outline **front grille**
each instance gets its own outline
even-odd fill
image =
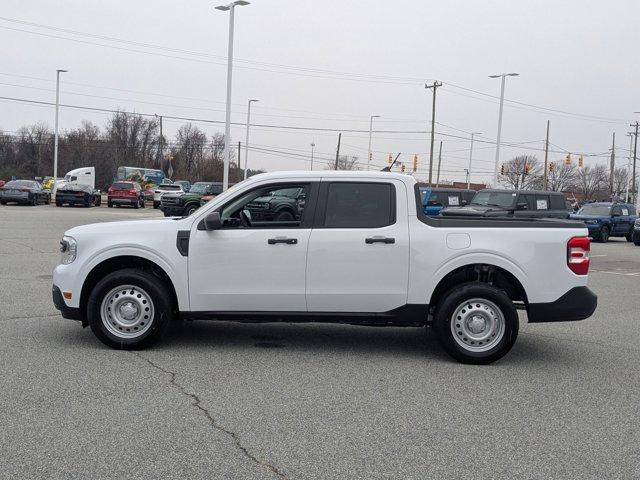
[[[164,206],[174,206],[179,205],[179,198],[175,197],[171,197],[163,196],[161,199],[161,204]]]

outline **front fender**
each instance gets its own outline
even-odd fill
[[[149,248],[139,245],[120,245],[101,249],[91,256],[91,259],[84,264],[78,273],[79,285],[83,285],[87,277],[92,270],[101,263],[112,258],[124,256],[132,256],[142,258],[154,263],[164,271],[172,281],[176,294],[179,309],[184,311],[189,310],[188,279],[187,276],[187,263],[185,257],[181,257],[181,264],[177,264],[169,258],[161,253]]]

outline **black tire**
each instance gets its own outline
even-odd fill
[[[107,202],[107,207],[109,208],[113,208],[113,203],[110,201]]]
[[[276,222],[295,221],[295,217],[293,213],[291,211],[287,210],[282,210],[275,215],[274,220]]]
[[[32,206],[37,206],[38,204],[38,197],[37,195],[33,195],[31,199],[28,204]]]
[[[154,209],[158,209],[160,206],[160,202],[158,202],[154,201],[153,203],[153,207]]]
[[[633,226],[629,231],[625,237],[628,243],[629,242],[633,242]]]
[[[199,207],[199,205],[193,204],[189,205],[187,205],[183,211],[183,216],[188,216],[195,212]]]
[[[62,207],[63,205],[63,204],[60,200],[56,199],[55,201],[55,205],[58,207]]]
[[[49,195],[48,194],[45,198],[45,205],[49,205],[51,202],[51,196]]]
[[[100,195],[96,195],[94,198],[94,206],[99,207],[101,206],[101,197]]]
[[[640,246],[640,233],[638,233],[634,232],[632,236],[632,240],[635,246]]]
[[[141,199],[140,202],[140,207],[144,209],[145,207],[145,203],[144,199]]]
[[[602,243],[607,243],[609,239],[610,231],[608,227],[607,226],[603,226],[598,234],[598,241]]]
[[[0,201],[0,205],[5,205],[8,203],[5,201]]]
[[[173,303],[168,289],[159,278],[148,271],[137,269],[123,269],[108,274],[94,287],[89,296],[87,306],[87,318],[92,331],[101,342],[112,348],[126,350],[135,350],[150,347],[160,339],[167,326],[173,318]],[[116,290],[120,285],[127,290],[124,286],[132,286],[137,289],[141,289],[149,295],[151,302],[150,307],[154,310],[153,318],[149,319],[150,324],[142,334],[133,338],[125,338],[119,337],[110,331],[102,320],[101,310],[103,301],[108,294]]]
[[[134,209],[139,209],[140,207],[139,202],[137,201],[132,204],[132,205]]]
[[[88,208],[92,206],[93,202],[89,199],[90,200],[85,200],[83,203],[83,207]]]
[[[480,283],[467,283],[449,290],[442,298],[438,304],[434,315],[434,329],[442,346],[452,357],[460,362],[470,364],[489,364],[501,358],[510,351],[517,338],[519,326],[517,312],[513,303],[503,291],[488,284]],[[495,344],[485,351],[473,351],[477,349],[485,348],[480,341],[475,345],[470,345],[473,341],[463,336],[462,328],[454,333],[453,328],[460,328],[459,320],[460,316],[455,319],[454,314],[462,309],[461,313],[465,312],[463,303],[476,299],[480,302],[488,302],[487,304],[479,303],[471,307],[482,307],[497,308],[502,317],[502,334],[495,332],[484,342],[495,342]],[[482,314],[491,310],[479,309]],[[497,340],[492,339],[493,334]],[[468,345],[463,347],[460,343]],[[460,335],[459,339],[455,335]]]

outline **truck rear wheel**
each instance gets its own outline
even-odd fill
[[[87,316],[91,329],[100,341],[112,348],[128,350],[147,348],[157,342],[173,316],[173,310],[169,291],[158,278],[148,271],[136,269],[124,269],[107,274],[92,290],[87,303]]]
[[[479,283],[468,283],[452,289],[444,295],[436,308],[434,319],[434,328],[443,347],[451,356],[462,363],[477,364],[489,364],[499,359],[509,352],[516,340],[519,326],[517,312],[512,302],[502,290],[487,284]]]

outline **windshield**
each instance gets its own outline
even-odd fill
[[[204,194],[209,186],[210,186],[210,184],[204,183],[196,183],[190,187],[189,193]]]
[[[509,208],[513,207],[515,199],[517,195],[516,193],[508,192],[497,192],[484,191],[476,193],[471,203],[472,205],[493,206],[505,208]]]
[[[582,207],[577,213],[583,215],[606,216],[610,215],[611,206],[605,205],[601,205],[589,204]]]

